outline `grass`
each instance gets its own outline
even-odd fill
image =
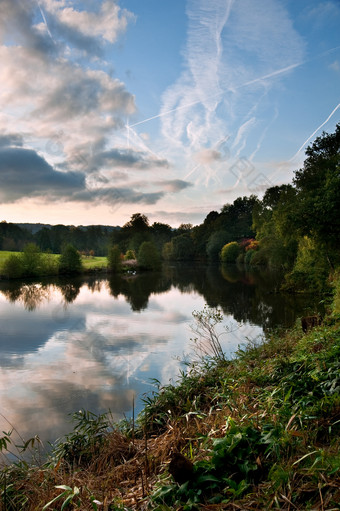
[[[101,257],[91,256],[87,257],[82,255],[81,260],[84,271],[106,268],[107,266],[107,257]],[[11,255],[19,255],[22,253],[20,252],[0,251],[0,275],[1,271],[4,261]],[[49,258],[53,261],[57,262],[60,256],[59,254],[47,254],[43,253],[43,255]]]
[[[304,335],[300,324],[288,331],[269,334],[261,345],[249,345],[239,350],[235,359],[229,361],[213,354],[202,357],[181,374],[176,385],[161,386],[157,380],[154,394],[145,398],[144,411],[134,420],[112,425],[109,415],[98,416],[82,411],[74,415],[75,426],[73,432],[56,443],[49,458],[43,462],[36,461],[29,465],[19,462],[2,470],[0,481],[2,505],[6,497],[6,510],[70,509],[118,511],[144,509],[159,511],[182,510],[229,510],[260,511],[267,510],[334,511],[340,508],[340,326],[339,315],[334,307],[339,297],[340,289],[338,280],[332,309],[323,324]],[[187,481],[176,482],[175,470],[169,471],[169,461],[180,454],[191,464]],[[207,310],[198,317],[200,326],[210,318]],[[10,435],[3,434],[0,446],[10,445]],[[213,322],[219,316],[211,310]],[[26,445],[33,448],[34,439]]]
[[[95,256],[91,257],[82,256],[82,264],[84,269],[86,270],[98,268],[106,268],[107,266],[107,257],[99,257]]]

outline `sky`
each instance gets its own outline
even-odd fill
[[[303,165],[305,148],[324,131],[332,133],[340,119],[340,0],[0,0],[0,221],[80,225],[100,224],[123,225],[135,212],[144,213],[152,222],[163,222],[175,227],[182,223],[200,224],[211,210],[217,211],[238,197],[263,194],[268,187],[291,182],[295,171]]]

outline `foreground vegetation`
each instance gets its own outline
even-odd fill
[[[112,424],[109,414],[98,416],[81,410],[74,415],[75,425],[73,431],[54,445],[47,459],[42,460],[39,439],[33,438],[16,447],[11,439],[11,431],[1,433],[0,446],[4,456],[7,448],[17,456],[17,461],[4,467],[0,475],[0,509],[29,511],[71,509],[92,510],[120,510],[147,509],[161,511],[198,509],[255,510],[273,509],[329,511],[339,509],[340,495],[340,307],[340,276],[334,278],[334,300],[322,324],[303,334],[300,323],[290,331],[270,333],[262,344],[242,346],[233,360],[226,360],[220,346],[217,330],[221,317],[219,311],[208,309],[194,313],[196,338],[193,345],[196,358],[180,376],[176,385],[158,386],[153,396],[145,397],[145,408],[136,420],[124,421],[118,425]],[[23,458],[23,451],[33,453],[33,460],[28,464]]]

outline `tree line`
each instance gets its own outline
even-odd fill
[[[194,226],[183,222],[176,230],[166,223],[154,222],[151,226],[146,215],[139,213],[133,214],[130,220],[120,228],[112,229],[102,226],[79,227],[58,225],[50,228],[45,227],[33,234],[15,225],[4,222],[0,223],[0,249],[16,250],[28,241],[33,242],[43,251],[61,253],[66,244],[71,244],[79,251],[91,251],[97,255],[109,255],[109,266],[115,268],[119,263],[119,254],[130,254],[131,258],[141,259],[146,269],[150,260],[154,262],[151,267],[159,267],[161,257],[165,260],[188,261],[194,260],[209,261],[236,262],[251,266],[280,267],[286,274],[285,289],[310,289],[321,292],[327,284],[328,275],[340,262],[340,122],[333,134],[322,133],[306,151],[306,157],[302,168],[296,171],[292,183],[274,186],[267,189],[262,199],[254,195],[237,198],[232,204],[225,204],[220,211],[211,211],[200,225]]]

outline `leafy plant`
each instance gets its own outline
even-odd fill
[[[63,502],[61,507],[61,511],[67,508],[69,504],[76,504],[79,509],[81,504],[79,497],[80,490],[76,485],[73,489],[66,485],[58,485],[54,488],[65,490],[64,491],[45,505],[42,509],[42,511],[46,510],[53,504],[59,500],[66,498]]]
[[[62,439],[57,440],[53,448],[52,456],[58,460],[62,459],[73,465],[78,465],[85,464],[90,461],[95,448],[102,444],[105,440],[107,433],[112,427],[108,414],[97,415],[89,411],[81,410],[72,415],[72,419],[75,424],[73,431],[67,435]]]

